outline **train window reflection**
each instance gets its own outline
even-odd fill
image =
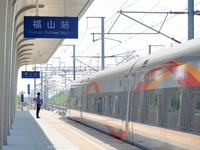
[[[122,80],[120,80],[119,87],[122,87]]]
[[[116,106],[117,104],[116,109],[117,109],[116,112],[118,116],[120,113],[119,98],[117,94],[116,99]]]
[[[192,121],[191,123],[191,127],[193,130],[197,130],[200,131],[200,125],[199,127],[200,123],[200,95],[199,90],[198,92],[194,92],[192,95],[192,100],[195,102],[190,104],[192,104],[190,108],[194,108],[190,110],[194,110],[190,112],[191,114],[192,119],[188,121]]]
[[[151,122],[156,122],[158,113],[158,95],[154,93],[150,93],[148,94],[147,95],[147,109],[145,109],[145,116],[146,114],[145,119],[145,121],[149,122],[153,123]]]
[[[113,115],[115,110],[115,105],[114,101],[113,96],[110,96],[109,99],[109,111],[111,115]]]
[[[164,123],[167,125],[173,126],[177,126],[179,124],[180,108],[180,93],[176,93],[170,94],[170,93],[166,95],[166,97],[164,105],[168,107],[163,107],[164,108],[163,117]],[[166,108],[166,110],[164,109]]]
[[[174,95],[171,101],[171,106],[170,104],[169,112],[178,113],[179,113],[180,105],[180,94],[176,93],[178,94]]]
[[[98,110],[98,98],[96,97],[94,101],[94,107],[93,105],[94,113],[97,108]]]
[[[86,110],[89,110],[89,97],[87,97],[86,104]]]
[[[149,110],[157,110],[158,106],[156,105],[158,104],[157,99],[157,95],[151,95],[153,94],[149,95],[148,94],[149,104]]]
[[[98,102],[97,110],[98,112],[102,112],[102,111],[103,107],[102,109],[103,103],[103,98],[101,97],[99,97]]]
[[[195,115],[199,115],[200,117],[200,93],[198,93],[198,96],[196,100],[196,104]]]
[[[149,84],[151,80],[151,76],[149,74],[146,78],[146,83]]]
[[[78,99],[77,97],[75,104],[76,108],[78,105]]]

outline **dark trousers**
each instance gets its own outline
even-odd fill
[[[37,104],[36,117],[39,117],[39,114],[41,105],[39,104]]]

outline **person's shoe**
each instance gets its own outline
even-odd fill
[[[39,116],[36,118],[41,118]]]

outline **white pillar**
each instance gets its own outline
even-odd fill
[[[11,0],[8,0],[7,3],[7,13],[6,17],[7,21],[5,21],[6,23],[6,42],[5,40],[6,49],[5,53],[6,53],[5,67],[4,90],[3,88],[4,98],[4,107],[5,105],[4,113],[4,117],[3,134],[3,144],[6,145],[7,145],[7,137],[10,133],[10,112],[11,90],[11,57],[11,42],[12,22],[12,5]]]
[[[10,72],[11,76],[10,77],[12,82],[10,82],[11,91],[10,96],[10,128],[12,128],[12,124],[14,120],[16,110],[16,106],[17,84],[18,73],[17,60],[17,56],[16,43],[15,36],[16,38],[15,29],[15,17],[14,19],[13,15],[15,11],[15,6],[11,6],[12,11],[11,15],[12,21],[12,32],[11,37],[12,35],[11,44],[11,67]]]
[[[0,86],[0,104],[1,102],[0,109],[0,150],[2,150],[3,140],[4,139],[3,135],[3,131],[4,119],[3,121],[4,115],[4,107],[5,109],[4,100],[4,89],[5,69],[5,59],[6,43],[5,45],[6,37],[6,20],[7,4],[7,0],[1,0],[0,3],[0,22],[1,20],[0,27]]]

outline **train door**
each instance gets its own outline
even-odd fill
[[[133,116],[134,111],[134,107],[133,107],[135,103],[134,102],[134,92],[133,83],[130,88],[130,93],[129,91],[130,96],[129,107],[129,121],[133,121],[134,115]]]
[[[125,90],[126,96],[126,104],[124,108],[126,108],[125,111],[126,109],[125,116],[126,119],[125,124],[125,129],[127,136],[126,138],[132,143],[134,143],[134,121],[133,123],[134,117],[134,115],[135,111],[134,113],[135,103],[135,75],[130,75],[130,76],[126,78],[126,86]],[[138,98],[137,100],[139,101]]]
[[[132,121],[133,119],[133,111],[134,111],[132,106],[134,105],[134,96],[135,84],[135,80],[134,82],[135,77],[136,76],[132,75],[126,80],[130,83],[127,83],[126,94],[127,92],[126,101],[127,103],[126,108],[127,106],[126,118],[128,121]]]

